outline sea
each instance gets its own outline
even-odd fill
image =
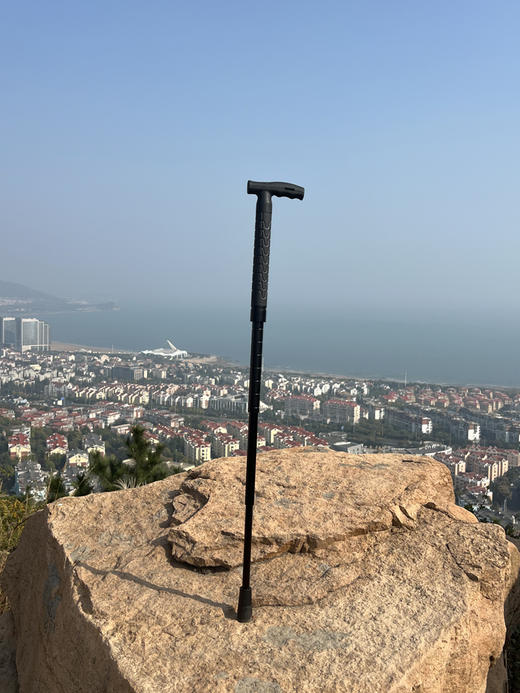
[[[264,333],[264,368],[293,370],[358,377],[447,384],[492,385],[506,387],[520,387],[520,327],[512,323],[506,325],[433,321],[414,321],[404,322],[349,315],[328,316],[320,312],[308,313],[276,309],[269,311]],[[135,351],[164,347],[168,338],[178,347],[192,353],[217,355],[226,360],[245,365],[249,364],[250,326],[248,310],[238,311],[223,305],[220,309],[163,304],[139,305],[126,302],[116,311],[58,313],[38,316],[50,323],[52,341]]]

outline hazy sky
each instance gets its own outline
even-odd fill
[[[255,198],[245,193],[247,179],[289,181],[306,187],[305,201],[274,200],[270,299],[279,309],[301,307],[314,311],[430,317],[485,321],[491,314],[516,321],[520,296],[519,247],[520,3],[470,0],[329,2],[160,1],[20,2],[2,4],[0,19],[1,130],[0,221],[2,233],[0,277],[64,296],[182,300],[187,304],[245,306],[249,300]]]

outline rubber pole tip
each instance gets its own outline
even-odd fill
[[[239,598],[237,612],[237,620],[242,623],[249,622],[252,618],[252,592],[251,588],[246,588],[240,587]]]

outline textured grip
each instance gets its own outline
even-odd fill
[[[268,193],[259,195],[256,211],[255,234],[252,289],[251,302],[251,320],[257,319],[265,322],[265,311],[267,303],[270,245],[271,229],[272,207],[270,195]]]

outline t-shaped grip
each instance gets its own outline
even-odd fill
[[[298,199],[302,200],[304,196],[304,188],[296,185],[284,182],[259,182],[248,180],[247,189],[248,194],[255,194],[259,195],[262,192],[269,192],[272,196],[283,197],[287,197],[291,199]]]

